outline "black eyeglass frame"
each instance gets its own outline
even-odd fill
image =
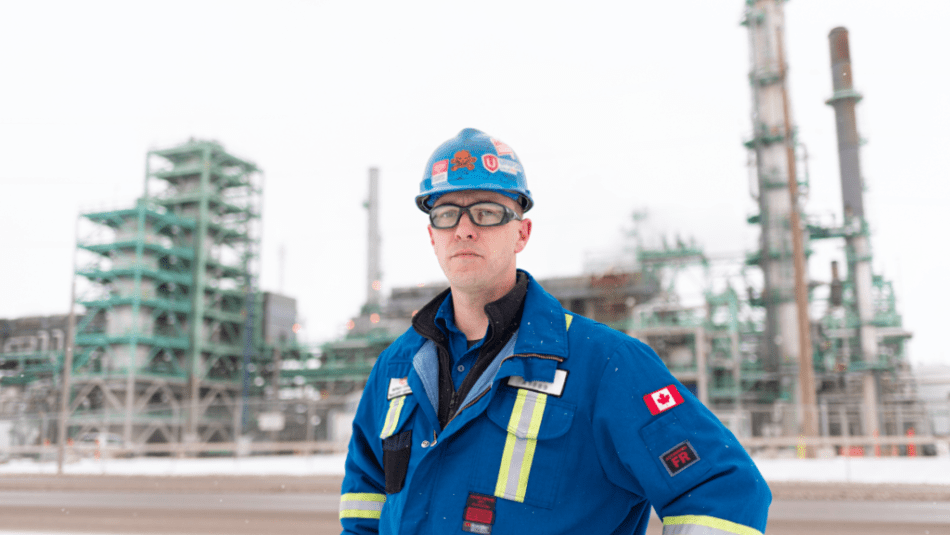
[[[479,201],[466,206],[462,206],[454,204],[444,204],[433,207],[429,213],[430,222],[433,228],[442,230],[455,228],[460,222],[463,215],[468,214],[470,220],[475,226],[482,227],[491,227],[504,225],[514,220],[521,221],[522,219],[514,210],[502,204],[491,201]],[[493,224],[479,224],[471,214],[470,209],[479,205],[490,205],[503,208],[504,214],[500,222]],[[459,209],[458,216],[453,224],[449,226],[440,227],[436,225],[435,220],[438,215],[437,210],[443,207],[453,207]]]

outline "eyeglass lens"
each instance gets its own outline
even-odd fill
[[[502,205],[492,202],[480,202],[465,207],[449,204],[437,206],[430,211],[430,220],[433,226],[440,229],[451,228],[458,224],[462,214],[468,213],[471,220],[476,226],[497,226],[508,222],[512,218],[508,214],[509,210]]]

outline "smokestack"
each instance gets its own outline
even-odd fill
[[[862,423],[865,436],[877,435],[880,430],[878,382],[874,371],[880,360],[875,316],[870,242],[863,205],[863,191],[859,157],[859,139],[856,126],[855,107],[862,96],[854,90],[847,28],[837,27],[829,33],[832,78],[834,94],[826,103],[834,107],[836,119],[844,215],[849,276],[853,283],[859,326],[859,340],[862,357],[869,369],[862,378],[863,401],[862,406]]]
[[[836,27],[829,34],[833,88],[834,94],[826,103],[834,107],[836,119],[843,207],[846,220],[853,217],[864,218],[862,178],[859,157],[860,141],[856,127],[855,104],[863,98],[854,89],[849,46],[848,31],[845,27]]]
[[[369,195],[366,205],[368,212],[368,228],[367,279],[367,296],[366,305],[368,310],[378,313],[380,302],[381,277],[380,264],[380,247],[381,241],[379,229],[379,200],[378,187],[379,169],[372,166],[369,170]]]

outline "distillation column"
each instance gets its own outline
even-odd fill
[[[794,131],[786,126],[786,113],[783,97],[784,86],[781,54],[784,23],[783,0],[756,0],[748,2],[743,24],[749,28],[751,59],[750,80],[753,98],[752,121],[754,138],[746,144],[755,154],[760,225],[761,229],[759,262],[764,278],[763,299],[767,316],[764,349],[766,371],[781,373],[781,390],[796,392],[796,363],[800,353],[799,332],[795,294],[795,278],[792,235],[790,224],[792,205],[789,193],[789,153],[785,139],[786,133]]]
[[[859,339],[862,358],[869,368],[862,380],[863,387],[862,422],[864,435],[877,435],[879,431],[877,376],[873,371],[878,360],[877,328],[873,325],[874,313],[870,240],[863,205],[863,181],[860,168],[860,139],[857,131],[855,109],[857,102],[863,97],[854,90],[847,28],[837,27],[830,32],[829,37],[833,91],[833,95],[827,102],[835,111],[846,240],[849,274],[853,282],[859,321]]]

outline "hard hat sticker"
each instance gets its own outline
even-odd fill
[[[513,175],[517,175],[523,172],[522,167],[518,162],[513,161],[502,158],[499,158],[499,169],[503,172],[507,174]]]
[[[501,141],[493,138],[489,138],[492,144],[493,144],[498,155],[506,155],[510,156],[514,159],[517,159],[512,149],[508,145]]]
[[[449,160],[441,160],[436,162],[432,166],[432,184],[434,185],[446,182],[447,180],[448,166]]]
[[[453,165],[450,171],[455,171],[463,167],[469,170],[474,170],[474,165],[477,160],[473,157],[471,155],[468,150],[460,150],[455,153],[451,162]]]
[[[488,171],[492,173],[496,172],[499,168],[499,159],[497,156],[485,153],[482,157],[482,164],[484,168]]]

